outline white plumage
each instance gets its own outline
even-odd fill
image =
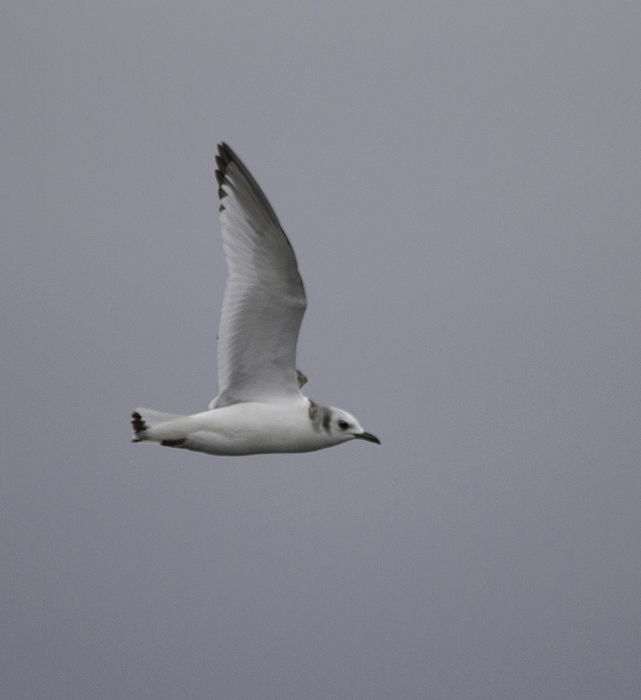
[[[306,380],[296,369],[296,343],[306,304],[306,297],[293,249],[265,195],[247,169],[230,148],[224,143],[218,146],[217,176],[223,242],[229,273],[222,306],[218,345],[219,392],[207,411],[189,416],[181,416],[139,408],[132,414],[133,442],[152,441],[163,445],[220,455],[235,455],[274,452],[304,452],[321,449],[358,437],[379,444],[378,438],[364,431],[353,415],[339,409],[318,406],[299,391]]]

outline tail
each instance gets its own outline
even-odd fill
[[[134,431],[134,436],[131,442],[138,442],[151,439],[147,435],[148,430],[156,426],[182,417],[178,415],[160,412],[144,408],[137,408],[131,415],[132,419],[131,424]]]

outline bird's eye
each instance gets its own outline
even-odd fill
[[[339,428],[340,429],[344,431],[345,430],[349,427],[349,425],[346,421],[341,419],[341,420],[338,421],[337,424]]]

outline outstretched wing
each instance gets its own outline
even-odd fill
[[[215,408],[241,402],[254,401],[270,402],[300,395],[295,365],[296,347],[300,327],[306,306],[306,299],[294,252],[267,199],[252,176],[230,147],[223,143],[218,146],[217,175],[223,242],[229,274],[225,291],[219,328],[218,351],[219,394],[209,406]]]

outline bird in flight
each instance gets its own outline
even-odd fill
[[[381,444],[376,437],[363,429],[354,416],[341,409],[317,405],[299,391],[307,380],[296,368],[296,344],[306,305],[306,295],[293,249],[270,204],[252,175],[228,145],[224,143],[218,145],[216,178],[218,183],[219,209],[228,275],[223,301],[218,338],[218,367],[219,393],[209,405],[209,410],[188,416],[164,413],[139,407],[132,414],[133,442],[151,441],[162,445],[216,455],[237,455],[308,452],[359,439]]]

